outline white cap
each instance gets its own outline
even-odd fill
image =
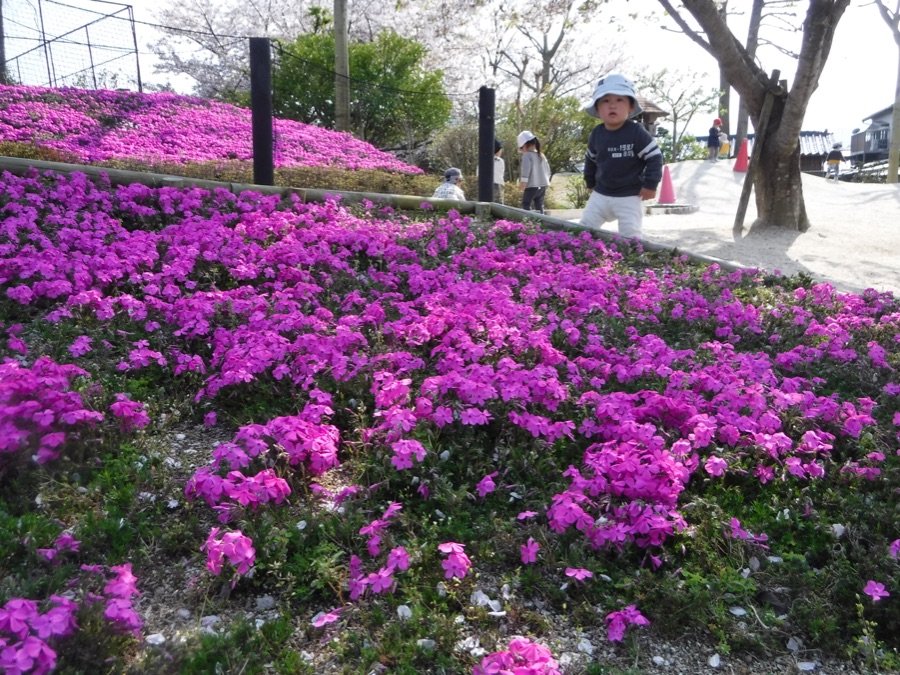
[[[530,131],[524,130],[518,134],[517,139],[517,146],[520,148],[530,141],[535,139],[537,136]]]
[[[584,112],[596,118],[600,118],[596,111],[596,102],[604,96],[611,94],[626,96],[630,98],[633,104],[633,108],[628,118],[638,116],[643,110],[637,100],[633,81],[619,74],[611,74],[599,80],[594,90],[591,102],[584,107]]]

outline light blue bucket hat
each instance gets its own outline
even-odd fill
[[[597,100],[601,99],[605,95],[612,94],[626,96],[630,98],[633,104],[633,109],[629,115],[629,119],[641,114],[642,109],[636,97],[635,88],[633,81],[623,75],[617,74],[610,74],[599,80],[594,90],[591,102],[584,107],[584,112],[595,118],[599,118],[595,108]]]

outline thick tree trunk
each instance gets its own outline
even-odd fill
[[[800,169],[800,144],[787,158],[780,158],[776,153],[763,152],[759,160],[759,165],[756,170],[754,185],[758,218],[756,224],[768,226],[777,226],[804,232],[808,230],[810,225],[806,212],[802,188],[802,175]]]

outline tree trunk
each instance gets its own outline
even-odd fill
[[[339,131],[351,132],[350,103],[349,57],[348,36],[348,11],[347,0],[334,0],[335,69],[335,128]]]
[[[898,59],[897,82],[895,90],[895,99],[893,105],[889,151],[889,157],[886,182],[892,184],[898,182],[898,168],[900,168],[900,54],[898,54]],[[900,46],[900,38],[898,38],[898,46]]]
[[[898,65],[896,78],[895,93],[889,142],[888,168],[886,179],[886,183],[898,183],[898,165],[900,165],[900,52],[898,52]],[[900,50],[900,1],[896,9],[892,12],[886,5],[884,0],[874,0],[876,5],[883,19],[890,29],[895,42]]]
[[[730,97],[730,90],[731,86],[727,76],[721,68],[719,70],[719,88],[720,92],[718,110],[716,116],[722,119],[722,130],[729,135],[731,126],[730,123],[731,114]],[[727,25],[727,0],[726,0],[719,6],[719,11],[723,24]]]
[[[753,0],[753,4],[751,9],[745,48],[749,58],[755,59],[759,36],[759,32],[763,8],[765,5],[765,0]],[[735,147],[739,149],[743,141],[747,137],[748,131],[749,110],[742,96],[739,101],[735,142]]]
[[[777,226],[804,232],[808,230],[810,225],[806,212],[802,188],[802,175],[800,169],[800,149],[799,144],[787,158],[782,158],[775,152],[763,152],[759,158],[754,185],[758,218],[757,223],[769,226]],[[773,125],[777,126],[776,119],[770,119],[770,129],[774,132]],[[768,139],[772,139],[773,135],[768,135]]]

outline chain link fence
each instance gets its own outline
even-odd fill
[[[94,8],[80,7],[51,0],[0,0],[0,53],[4,66],[0,79],[11,84],[53,87],[74,87],[88,89],[132,89],[143,92],[134,19],[132,6],[100,0],[88,3]]]

